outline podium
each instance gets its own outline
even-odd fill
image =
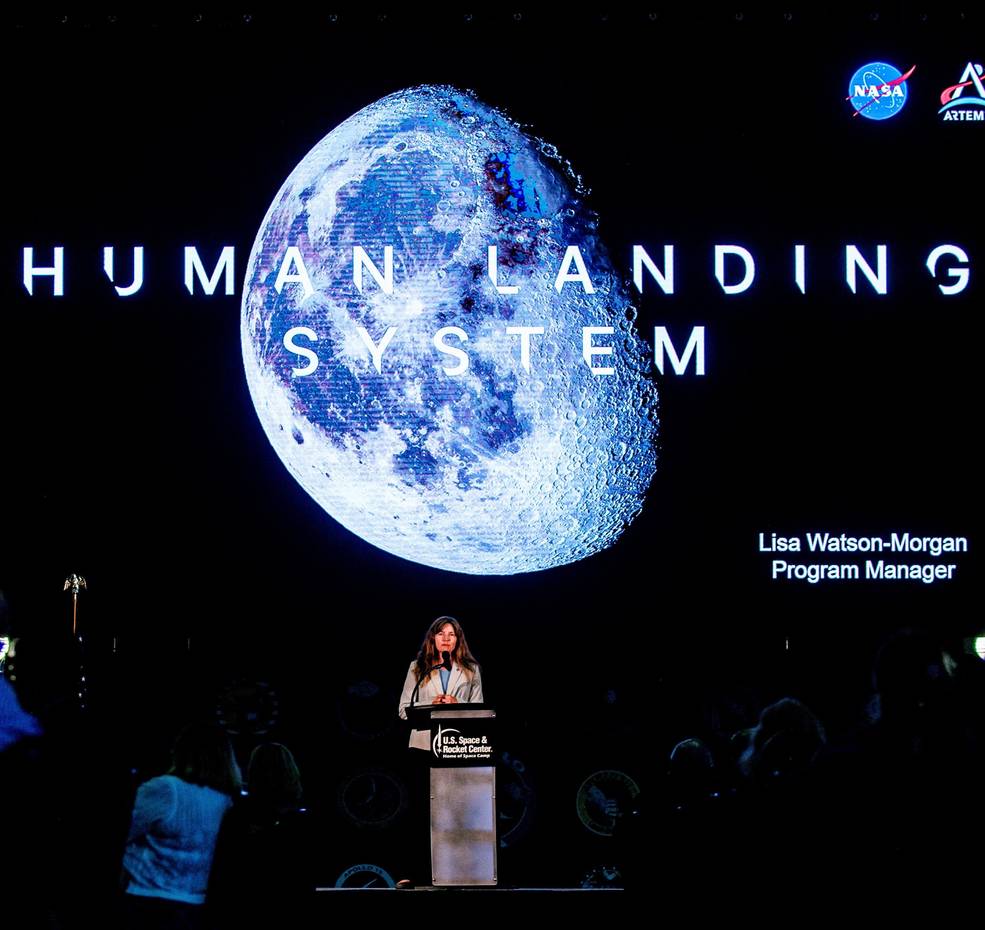
[[[430,817],[432,884],[436,886],[491,886],[497,884],[497,857],[494,734],[495,711],[484,704],[463,704],[414,705],[407,708],[407,716],[413,728],[430,730]]]

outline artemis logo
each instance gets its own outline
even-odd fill
[[[853,117],[861,116],[874,120],[885,120],[897,115],[906,103],[907,97],[907,89],[906,82],[916,69],[914,65],[904,74],[893,65],[882,62],[873,62],[859,68],[852,77],[849,83],[847,99],[854,109]]]
[[[985,121],[985,88],[982,83],[983,67],[980,63],[968,62],[959,82],[943,90],[940,97],[942,107],[938,112],[943,121]]]

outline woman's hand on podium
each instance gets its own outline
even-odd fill
[[[451,704],[458,703],[457,698],[449,694],[443,694],[437,696],[433,699],[432,704]]]

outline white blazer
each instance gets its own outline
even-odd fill
[[[459,703],[478,703],[483,701],[481,678],[479,667],[470,677],[458,664],[454,662],[450,676],[446,693],[442,688],[440,671],[434,671],[428,680],[423,683],[419,690],[415,705],[431,705],[434,698],[444,693],[454,696]],[[400,699],[399,708],[399,716],[403,719],[407,719],[407,711],[417,680],[416,660],[411,662]],[[409,746],[427,751],[430,747],[430,731],[413,729],[410,736]],[[455,705],[441,705],[447,709]]]

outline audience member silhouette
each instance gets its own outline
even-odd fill
[[[211,909],[221,925],[254,926],[280,926],[288,914],[303,914],[314,886],[315,853],[307,810],[302,806],[303,792],[299,770],[290,750],[277,742],[258,745],[252,752],[247,773],[247,795],[239,800],[223,823],[209,895]]]
[[[216,843],[222,821],[241,789],[241,779],[229,738],[215,725],[195,724],[182,731],[174,745],[169,773],[149,780],[138,789],[123,861],[125,892],[122,916],[123,926],[148,930],[159,928],[195,928],[203,926],[205,897]]]
[[[873,668],[874,695],[865,724],[825,756],[821,780],[828,823],[837,836],[841,870],[865,875],[870,886],[892,886],[908,890],[960,883],[959,875],[971,876],[973,867],[961,835],[961,824],[975,803],[985,776],[980,738],[981,708],[966,705],[961,684],[955,677],[956,663],[949,663],[937,637],[924,631],[904,630],[891,635],[880,647]]]

